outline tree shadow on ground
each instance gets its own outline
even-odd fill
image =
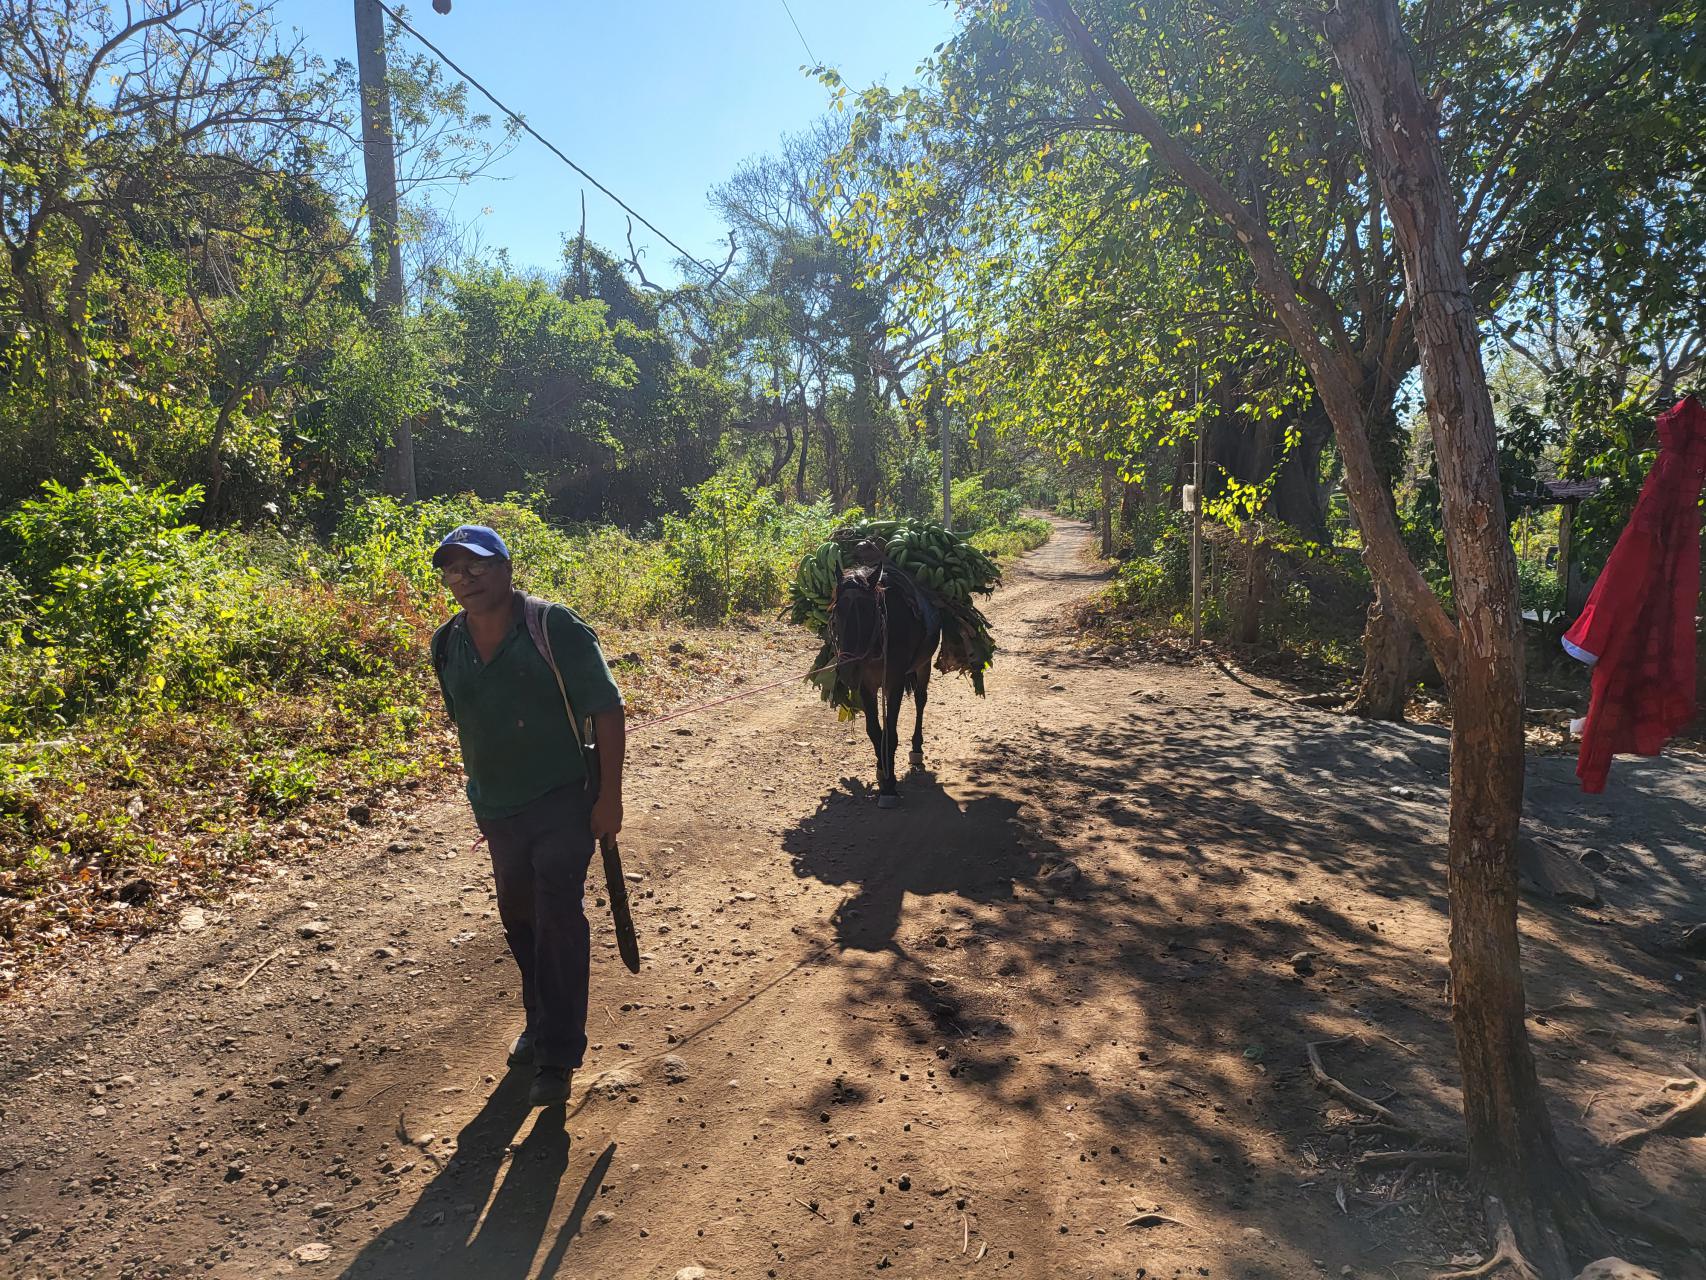
[[[561,1181],[570,1164],[570,1137],[564,1126],[564,1107],[543,1109],[519,1146],[514,1140],[533,1113],[526,1101],[528,1083],[524,1072],[511,1071],[488,1097],[481,1111],[459,1132],[456,1153],[422,1191],[407,1215],[370,1242],[342,1273],[347,1280],[525,1280],[558,1275],[615,1156],[615,1143],[607,1145],[588,1171],[573,1204],[537,1271],[533,1264],[547,1238]]]
[[[1323,1041],[1330,1071],[1432,1133],[1459,1133],[1457,1076],[1446,989],[1444,833],[1448,741],[1442,731],[1302,713],[1286,704],[1176,705],[1154,696],[1097,723],[1017,730],[979,742],[971,785],[950,795],[929,779],[913,781],[901,811],[880,811],[857,795],[833,791],[783,839],[797,874],[853,890],[833,924],[846,963],[860,966],[844,997],[852,1041],[875,1070],[894,1052],[894,1036],[934,1051],[957,1088],[972,1089],[989,1124],[1069,1103],[1104,1126],[1095,1150],[1117,1180],[1165,1163],[1167,1181],[1309,1249],[1300,1231],[1343,1238],[1381,1268],[1439,1263],[1442,1242],[1478,1237],[1478,1213],[1437,1174],[1358,1172],[1357,1155],[1381,1147],[1312,1082],[1304,1046]],[[1633,878],[1598,912],[1524,902],[1525,964],[1534,1006],[1555,998],[1580,1002],[1571,1026],[1538,1014],[1534,1045],[1565,1149],[1583,1160],[1605,1156],[1604,1139],[1667,1072],[1682,1042],[1678,1017],[1706,993],[1696,965],[1673,969],[1644,952],[1615,907],[1641,890],[1679,910],[1700,910],[1699,857],[1679,851],[1700,818],[1698,794],[1668,769],[1634,768],[1619,775],[1625,794],[1605,813],[1563,805],[1549,777],[1533,789],[1553,834],[1582,840],[1618,833]],[[1683,1223],[1706,1180],[1661,1138],[1599,1172],[1614,1195]],[[1599,1087],[1607,1099],[1591,1123],[1580,1101]],[[859,1106],[841,1096],[812,1103]]]

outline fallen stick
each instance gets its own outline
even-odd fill
[[[795,1197],[795,1202],[826,1222],[832,1221],[816,1207],[802,1199]]]
[[[1604,1091],[1595,1091],[1590,1097],[1584,1106],[1581,1113],[1581,1118],[1585,1120],[1598,1100],[1604,1096]]]
[[[986,1240],[980,1244],[980,1250],[975,1261],[981,1261],[986,1254],[988,1249],[988,1244]]]
[[[1638,1145],[1647,1138],[1672,1130],[1701,1114],[1706,1114],[1706,1080],[1696,1080],[1693,1095],[1687,1102],[1678,1105],[1659,1120],[1650,1125],[1631,1130],[1614,1139],[1612,1145],[1626,1148]]]
[[[962,1247],[961,1252],[963,1256],[969,1250],[969,1219],[966,1215],[962,1214]]]
[[[1407,1150],[1399,1151],[1372,1152],[1362,1155],[1357,1162],[1359,1168],[1370,1169],[1401,1167],[1408,1169],[1415,1166],[1460,1171],[1467,1168],[1467,1156],[1461,1152],[1429,1150]]]
[[[234,986],[232,990],[240,990],[245,986],[269,963],[284,953],[286,947],[281,946],[255,964]]]
[[[1697,1006],[1696,1015],[1699,1032],[1699,1044],[1696,1057],[1696,1065],[1698,1074],[1706,1077],[1706,1005]]]

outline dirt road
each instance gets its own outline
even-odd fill
[[[1349,1084],[1418,1119],[1451,1123],[1455,1084],[1443,992],[1442,735],[1305,711],[1212,667],[1127,667],[1076,649],[1070,609],[1097,586],[1081,526],[1065,526],[1017,570],[990,610],[1003,646],[987,700],[939,679],[928,723],[929,772],[910,780],[901,810],[876,809],[868,742],[802,690],[780,690],[635,740],[626,850],[646,964],[629,977],[606,934],[596,941],[590,1056],[569,1111],[527,1111],[525,1078],[502,1067],[519,1006],[475,835],[460,801],[443,798],[210,916],[208,925],[74,965],[0,1014],[0,1276],[677,1277],[959,1276],[1413,1276],[1476,1245],[1477,1231],[1431,1174],[1356,1174],[1360,1137],[1304,1069],[1304,1043],[1350,1037],[1324,1053]],[[1531,909],[1526,920],[1533,998],[1536,1042],[1566,1140],[1579,1149],[1624,1127],[1693,1049],[1685,1016],[1706,992],[1697,964],[1662,951],[1665,922],[1702,909],[1699,762],[1620,764],[1607,799],[1584,808],[1566,788],[1567,762],[1536,762],[1532,821],[1561,840],[1607,854],[1604,907]],[[1706,1192],[1698,1138],[1664,1137],[1610,1170],[1613,1188],[1682,1221]],[[1667,1259],[1667,1278],[1701,1274],[1694,1259]]]

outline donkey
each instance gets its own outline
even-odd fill
[[[940,619],[917,585],[892,563],[865,564],[842,573],[831,609],[832,635],[838,656],[837,680],[859,692],[868,732],[876,753],[880,808],[893,808],[899,804],[895,759],[898,746],[897,722],[904,692],[913,693],[916,715],[910,762],[914,769],[923,767],[923,720],[927,702],[931,663],[941,640]]]

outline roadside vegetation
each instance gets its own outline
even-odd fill
[[[775,614],[800,556],[852,513],[785,500],[737,465],[691,490],[684,510],[639,533],[609,525],[557,526],[540,514],[538,500],[486,501],[472,494],[407,503],[374,494],[351,504],[329,537],[278,527],[208,530],[187,522],[202,493],[140,483],[105,458],[74,487],[51,481],[3,519],[6,577],[0,643],[0,979],[15,979],[22,955],[87,928],[130,932],[287,850],[314,852],[332,831],[367,822],[394,797],[444,773],[457,759],[424,658],[427,638],[453,607],[430,565],[430,551],[443,532],[466,520],[502,529],[529,590],[570,604],[600,626],[637,715],[725,679],[740,666],[739,638]],[[1006,557],[1045,541],[1049,523],[1020,515],[1020,497],[968,478],[957,487],[975,543]]]

